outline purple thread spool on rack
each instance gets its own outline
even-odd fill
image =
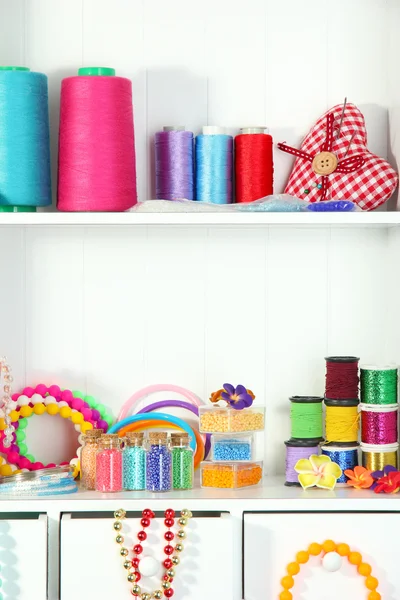
[[[297,440],[291,439],[284,442],[286,447],[286,477],[285,486],[300,486],[298,479],[298,475],[294,469],[294,467],[298,460],[303,459],[308,459],[313,454],[319,454],[319,446],[315,442],[315,440],[311,441],[305,440]]]
[[[156,180],[156,198],[167,200],[185,199],[194,200],[194,136],[192,132],[185,131],[185,127],[164,127],[162,132],[155,133],[155,158]]]

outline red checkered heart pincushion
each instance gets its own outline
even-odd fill
[[[285,144],[278,144],[278,148],[297,157],[284,193],[313,202],[323,201],[328,199],[351,200],[364,210],[374,210],[390,198],[398,184],[398,175],[387,161],[371,153],[367,148],[367,134],[363,115],[354,104],[337,105],[322,116],[304,139],[300,150],[290,147]]]

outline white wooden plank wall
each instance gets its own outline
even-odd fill
[[[282,441],[289,436],[289,395],[323,394],[326,354],[357,354],[365,362],[399,361],[393,318],[396,298],[386,229],[264,229],[208,228],[159,228],[54,228],[0,229],[0,254],[2,261],[0,352],[7,352],[13,363],[17,384],[55,383],[89,393],[111,407],[115,414],[134,391],[151,383],[173,383],[187,387],[204,399],[226,381],[247,384],[256,393],[258,402],[267,406],[267,419],[265,457],[269,473],[282,472],[284,455]],[[29,445],[39,457],[47,454],[40,433],[40,417],[30,424]],[[51,418],[57,432],[71,424]],[[55,457],[54,434],[47,456]],[[391,253],[395,254],[398,241],[392,237]],[[60,459],[65,456],[66,446],[56,450]]]
[[[331,105],[342,102],[345,96],[364,110],[367,119],[371,151],[387,156],[387,125],[390,102],[389,85],[398,69],[393,57],[391,70],[387,58],[391,44],[396,44],[398,13],[397,0],[337,0],[334,6],[327,0],[249,0],[245,2],[226,0],[204,0],[200,5],[181,0],[67,0],[0,0],[0,63],[21,63],[49,74],[54,190],[55,186],[60,82],[63,77],[76,74],[81,65],[109,65],[116,68],[118,74],[133,79],[139,196],[141,200],[154,196],[152,139],[155,132],[166,124],[182,124],[198,134],[203,124],[226,125],[234,135],[243,126],[264,125],[270,128],[275,140],[298,144],[313,122]],[[290,156],[275,151],[276,191],[282,190],[292,163]],[[389,35],[389,22],[393,23],[393,36]]]

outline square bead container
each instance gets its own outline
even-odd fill
[[[257,462],[202,462],[200,468],[201,472],[200,479],[202,488],[218,488],[239,489],[245,487],[258,485],[262,482],[263,472],[263,461]]]
[[[254,451],[254,436],[251,434],[238,434],[234,435],[230,434],[215,434],[211,436],[211,457],[213,461],[250,461],[253,459]]]
[[[237,410],[227,407],[217,407],[199,406],[200,427],[199,428],[201,433],[218,433],[245,432],[260,431],[264,430],[265,416],[265,408],[261,407],[252,407],[241,410]]]

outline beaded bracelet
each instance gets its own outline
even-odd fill
[[[307,551],[301,551],[296,554],[296,561],[292,562],[287,565],[287,574],[282,578],[281,583],[283,590],[279,596],[279,600],[293,600],[293,595],[289,590],[294,587],[294,576],[300,572],[301,565],[305,565],[309,560],[311,556],[318,556],[322,553],[324,554],[322,562],[323,567],[328,571],[334,572],[340,569],[342,562],[342,558],[347,558],[350,564],[356,566],[359,574],[365,578],[365,585],[369,592],[367,600],[381,600],[381,595],[377,590],[379,583],[378,579],[372,576],[372,567],[367,563],[362,561],[362,555],[358,552],[351,551],[349,545],[344,543],[337,544],[332,540],[326,540],[322,544],[316,543],[311,543]]]
[[[16,432],[13,436],[13,442],[9,448],[4,447],[5,431],[7,425],[4,419],[0,419],[0,452],[4,453],[9,464],[17,465],[20,469],[35,470],[45,467],[41,462],[35,462],[34,457],[26,454],[28,450],[23,442],[25,438],[24,429],[27,423],[26,419],[33,414],[41,415],[46,412],[51,415],[59,414],[64,418],[68,418],[74,425],[76,430],[82,434],[94,427],[107,431],[109,422],[113,423],[112,418],[107,412],[106,408],[101,405],[96,404],[95,399],[89,396],[85,396],[79,392],[67,390],[61,390],[56,384],[48,387],[40,383],[36,388],[26,387],[21,394],[14,394],[12,398],[13,402],[13,409],[10,413],[10,417],[15,427]],[[78,440],[82,445],[82,439],[80,435]],[[53,467],[53,462],[45,468]],[[79,447],[77,454],[81,451]]]

